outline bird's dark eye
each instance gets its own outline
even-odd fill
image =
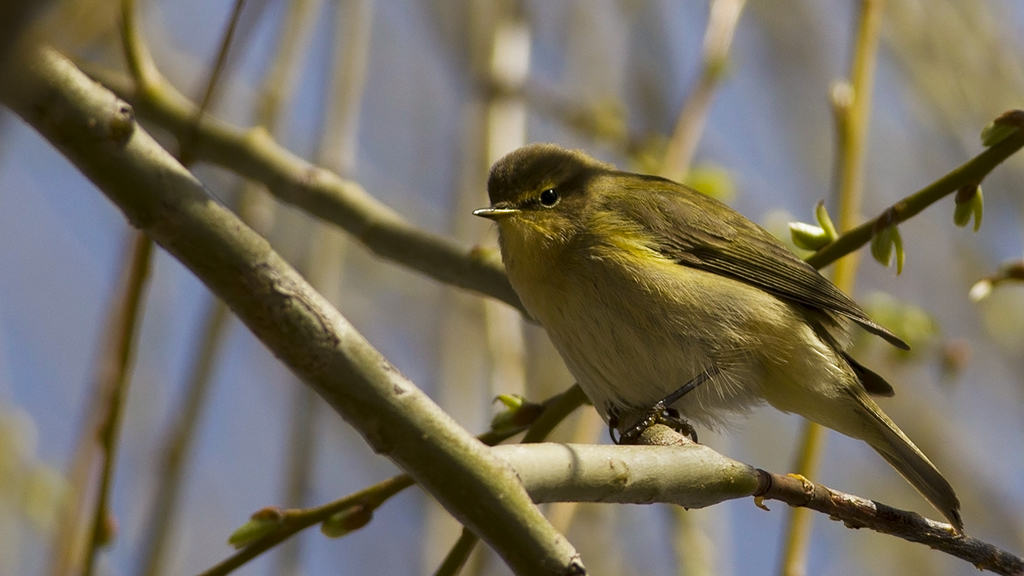
[[[557,191],[553,188],[549,188],[542,191],[539,197],[540,202],[543,206],[548,207],[552,207],[558,203],[559,199],[559,195]]]

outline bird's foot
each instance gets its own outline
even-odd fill
[[[665,425],[680,433],[689,437],[693,442],[698,442],[696,431],[692,424],[680,415],[678,411],[672,408],[666,408],[662,402],[658,402],[643,417],[616,436],[616,432],[619,422],[616,415],[612,415],[609,419],[609,431],[612,441],[616,444],[636,444],[643,432],[655,424]]]
[[[678,411],[670,406],[690,392],[719,373],[718,366],[712,366],[702,372],[686,384],[653,405],[640,419],[616,436],[616,432],[620,423],[619,410],[613,406],[608,408],[609,433],[613,442],[617,444],[635,444],[644,431],[655,424],[663,424],[688,437],[695,442],[698,442],[696,431],[692,424],[680,415]]]

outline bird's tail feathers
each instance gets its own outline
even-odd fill
[[[939,511],[943,514],[958,531],[964,530],[959,510],[960,503],[951,485],[931,462],[879,407],[865,393],[859,392],[857,398],[866,411],[865,417],[873,420],[875,434],[865,440]]]

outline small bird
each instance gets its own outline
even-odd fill
[[[717,428],[765,401],[783,412],[792,412],[871,445],[961,532],[958,496],[939,471],[868,395],[891,396],[894,389],[882,378],[846,354],[853,322],[904,350],[908,345],[874,321],[852,300],[768,232],[717,200],[664,178],[620,171],[583,153],[550,144],[532,144],[508,154],[492,167],[487,185],[491,206],[473,213],[497,222],[502,258],[511,283],[530,315],[542,324],[573,376],[609,425],[623,431],[660,406],[700,424]]]

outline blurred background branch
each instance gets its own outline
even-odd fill
[[[858,13],[848,80],[839,82],[849,89],[842,91],[846,97],[833,99],[833,111],[836,128],[836,164],[834,168],[837,178],[836,202],[838,206],[839,232],[843,233],[854,227],[861,220],[861,211],[865,160],[873,94],[875,88],[874,81],[881,26],[885,12],[886,0],[861,0],[858,4]],[[807,508],[794,508],[789,511],[779,572],[780,576],[802,576],[807,573],[807,562],[810,546],[812,516]],[[800,438],[794,458],[793,472],[809,478],[817,478],[828,432],[816,422],[802,422]],[[859,259],[855,253],[836,261],[831,278],[838,288],[848,294],[853,294]]]

